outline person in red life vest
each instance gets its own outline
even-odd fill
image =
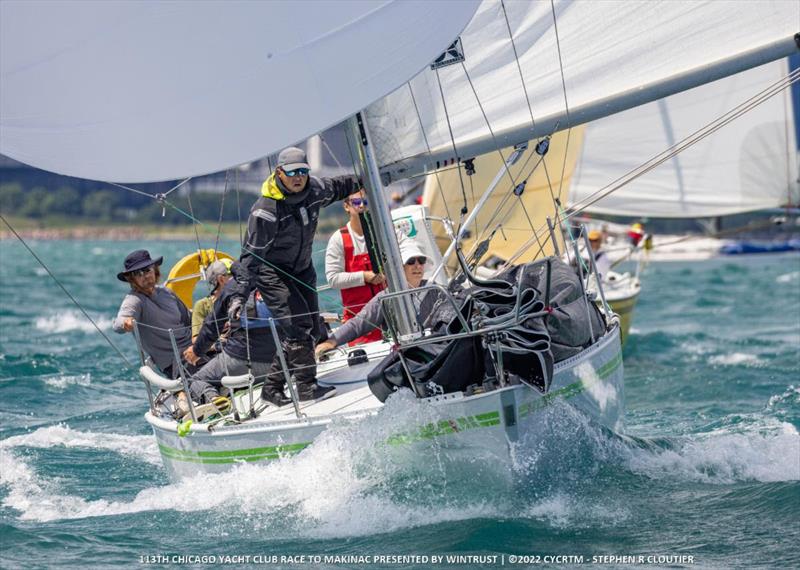
[[[641,223],[634,223],[628,231],[627,234],[633,247],[637,247],[642,239],[645,237],[645,234],[643,226]]]
[[[348,223],[333,234],[329,240],[326,251],[325,264],[326,278],[332,289],[340,289],[343,305],[343,321],[347,321],[355,315],[379,292],[385,288],[385,276],[374,271],[368,254],[359,214],[363,213],[368,206],[363,190],[352,194],[344,201],[344,208],[350,217]],[[381,340],[382,334],[381,329],[375,329],[367,334],[352,341],[350,345]]]

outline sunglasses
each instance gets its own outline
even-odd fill
[[[140,277],[149,274],[150,272],[155,270],[155,265],[152,265],[145,268],[140,269],[132,271],[128,274],[134,277]]]
[[[285,175],[290,177],[299,176],[308,176],[310,169],[306,168],[298,168],[293,170],[284,170]]]
[[[357,207],[367,207],[368,205],[368,200],[365,198],[353,198],[355,199],[350,199],[349,202],[352,206]]]
[[[423,265],[427,262],[427,258],[424,256],[421,256],[417,257],[413,257],[409,259],[405,262],[405,265],[412,266],[412,265],[417,264]]]

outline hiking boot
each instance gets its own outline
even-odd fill
[[[291,402],[291,399],[287,398],[283,393],[277,390],[272,390],[262,389],[261,399],[272,404],[277,407],[281,407]]]
[[[331,386],[321,386],[315,383],[307,385],[298,386],[298,395],[300,401],[322,400],[335,395],[335,387]]]

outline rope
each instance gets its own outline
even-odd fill
[[[49,268],[12,226],[1,213],[0,218],[34,258],[47,272],[54,281],[101,335],[106,341],[125,362],[129,366],[133,366],[129,360],[111,340],[100,328],[95,321],[91,318],[83,307],[52,272]]]

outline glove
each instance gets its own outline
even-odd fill
[[[228,317],[231,322],[236,322],[240,320],[240,318],[242,307],[242,300],[238,298],[231,299],[228,309]]]

